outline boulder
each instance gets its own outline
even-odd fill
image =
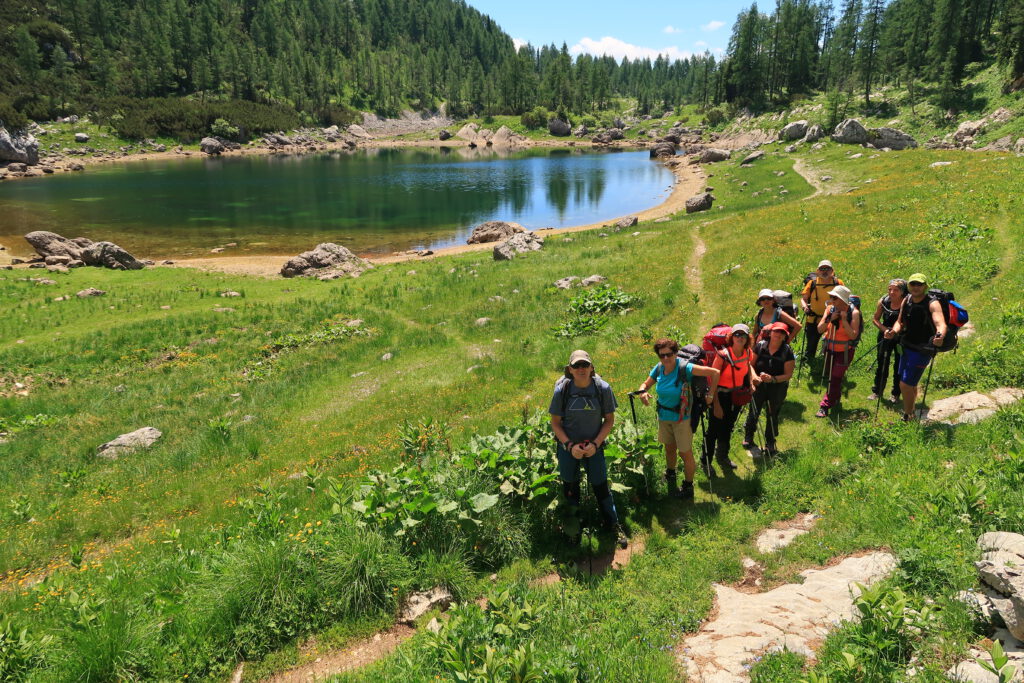
[[[455,137],[471,142],[477,137],[478,125],[474,123],[466,123],[455,135]]]
[[[352,124],[347,128],[347,132],[351,135],[357,138],[364,139],[372,139],[372,135],[371,135],[362,127],[356,124]]]
[[[440,141],[447,141],[452,137],[452,133],[446,129],[442,129],[437,136]]]
[[[676,150],[675,144],[667,141],[662,141],[654,144],[650,149],[650,158],[663,158],[675,156]]]
[[[570,289],[576,281],[580,278],[576,276],[568,276],[553,282],[554,286],[559,289]]]
[[[1000,107],[991,113],[986,117],[989,122],[1002,123],[1006,123],[1014,117],[1014,113],[1010,110],[1004,107]]]
[[[511,260],[518,254],[525,253],[541,249],[544,243],[544,239],[532,232],[521,232],[515,234],[508,239],[495,245],[493,249],[493,256],[494,260]]]
[[[587,287],[605,282],[609,279],[605,276],[597,274],[595,274],[583,279],[580,286]]]
[[[804,142],[812,143],[817,141],[825,136],[825,130],[820,124],[813,124],[808,128],[804,138]]]
[[[320,243],[313,250],[305,252],[287,261],[281,269],[281,275],[288,278],[307,275],[322,276],[326,268],[333,274],[357,277],[367,270],[372,268],[372,264],[352,253],[349,249],[334,243]]]
[[[504,241],[516,234],[525,232],[525,228],[517,223],[501,221],[488,221],[475,227],[471,235],[467,241],[468,244],[478,244]]]
[[[869,133],[869,141],[877,148],[888,148],[894,150],[901,150],[918,147],[917,141],[910,135],[902,131],[887,127],[881,127],[879,128],[871,129]]]
[[[509,128],[503,125],[489,138],[492,145],[502,147],[512,146],[518,143],[523,138],[515,133]]]
[[[796,152],[798,148],[796,144],[790,144],[792,145],[788,145],[784,148],[784,152],[788,154],[791,154]]]
[[[1011,135],[1007,135],[987,145],[982,149],[986,151],[1008,152],[1013,150],[1013,139]]]
[[[715,148],[708,148],[700,152],[699,163],[713,163],[728,160],[731,156],[731,150]]]
[[[962,143],[967,142],[968,138],[973,138],[982,132],[987,122],[985,119],[974,121],[966,121],[961,123],[953,134],[953,139],[958,142]]]
[[[86,289],[78,291],[76,295],[79,298],[86,298],[103,296],[107,293],[105,291],[90,287]]]
[[[138,450],[152,446],[163,434],[157,429],[152,427],[146,427],[118,436],[117,438],[98,447],[97,457],[110,460],[116,460],[122,455],[126,455]]]
[[[615,227],[619,229],[624,229],[632,227],[638,224],[638,216],[628,216],[616,221]]]
[[[581,124],[575,129],[574,129],[572,134],[576,137],[582,138],[588,134],[588,129],[585,125]]]
[[[612,123],[612,128],[623,129],[625,125],[622,119],[616,116]]]
[[[225,146],[218,140],[212,137],[204,137],[200,143],[200,150],[209,155],[219,155],[225,151]]]
[[[975,562],[981,581],[999,593],[1001,597],[995,597],[992,601],[997,611],[1011,634],[1020,641],[1024,641],[1024,570],[1020,565],[1012,566],[1003,562],[997,563],[987,560]],[[1024,558],[1016,556],[1020,562]]]
[[[9,132],[4,128],[0,126],[0,162],[17,162],[32,165],[39,164],[39,144],[36,138],[30,133],[26,131]]]
[[[620,140],[624,139],[624,133],[622,129],[618,127],[608,129],[607,134],[610,140]]]
[[[264,135],[264,139],[269,146],[289,146],[293,144],[292,140],[286,136],[278,133],[269,133]]]
[[[841,144],[863,144],[867,143],[869,137],[868,132],[862,124],[857,120],[853,118],[844,120],[837,125],[832,134],[832,140]]]
[[[84,245],[51,232],[45,231],[34,231],[25,235],[25,239],[44,260],[50,257],[57,256],[66,257],[70,260],[81,260],[83,246],[91,246],[91,241]]]
[[[1019,154],[1024,154],[1024,137],[1017,139],[1014,146],[1014,151]]]
[[[124,249],[116,244],[105,241],[101,241],[90,245],[82,250],[79,259],[90,266],[104,267],[117,270],[136,270],[143,269],[145,265]]]
[[[780,130],[779,135],[779,139],[785,141],[789,141],[801,139],[806,135],[808,127],[808,123],[805,119],[789,123]]]
[[[548,130],[551,135],[562,137],[563,136],[568,136],[571,132],[571,128],[569,123],[563,120],[557,118],[553,118],[548,121]]]
[[[446,588],[436,587],[429,591],[410,594],[406,600],[397,621],[412,625],[418,618],[436,607],[442,611],[446,610],[453,600],[451,593]]]
[[[685,208],[687,214],[704,211],[711,209],[715,197],[711,193],[705,192],[691,197],[686,201]]]
[[[757,150],[748,155],[741,161],[741,165],[748,164],[761,159],[764,158],[765,154],[764,150]]]
[[[597,144],[608,144],[611,142],[611,138],[607,132],[603,132],[596,135],[591,139],[592,143]]]
[[[661,141],[669,142],[675,145],[681,144],[681,138],[679,134],[671,131],[662,137]]]

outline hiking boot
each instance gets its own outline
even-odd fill
[[[911,414],[903,413],[902,417],[902,421],[905,422],[912,422],[914,418]]]
[[[624,527],[620,524],[615,524],[616,544],[621,549],[626,549],[628,546],[628,535]]]
[[[820,418],[824,418],[828,417],[829,409],[824,407],[820,407],[818,411],[816,412],[815,417]]]
[[[891,404],[896,404],[902,400],[902,396],[899,394],[894,394],[892,395],[891,395],[889,399],[888,399]]]
[[[677,487],[677,470],[666,470],[663,477],[667,484],[670,489]]]
[[[677,497],[683,500],[693,500],[695,496],[694,485],[693,481],[684,481],[676,496]]]
[[[766,457],[773,457],[777,456],[779,452],[776,445],[772,444],[767,446],[763,449],[762,454]]]
[[[722,458],[718,458],[717,461],[724,473],[727,469],[730,470],[734,470],[738,468],[738,464],[733,461],[727,457]]]
[[[869,402],[870,401],[875,401],[879,400],[879,396],[877,392],[872,392],[868,397]]]

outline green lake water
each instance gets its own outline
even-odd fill
[[[489,150],[421,149],[374,149],[295,156],[282,155],[142,161],[89,167],[85,172],[0,183],[0,242],[17,256],[31,251],[21,236],[33,230],[49,230],[67,236],[114,241],[141,258],[182,258],[208,255],[213,247],[236,242],[225,254],[290,254],[308,250],[320,242],[334,241],[364,255],[463,244],[474,226],[486,220],[512,220],[530,229],[578,225],[599,222],[655,206],[670,194],[674,177],[662,164],[649,160],[647,152],[608,152],[539,149],[511,152]]]

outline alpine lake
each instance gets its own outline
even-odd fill
[[[0,241],[16,256],[32,251],[21,236],[36,229],[115,242],[140,258],[161,259],[211,257],[211,249],[235,242],[230,255],[294,255],[323,242],[336,242],[363,256],[378,256],[411,249],[435,249],[464,244],[475,225],[488,220],[515,221],[528,229],[569,227],[605,221],[656,206],[671,194],[674,177],[663,165],[649,159],[647,151],[605,151],[539,148],[516,150],[445,148],[377,148],[299,155],[256,155],[216,158],[194,157],[123,162],[90,166],[85,173],[22,180],[0,184]]]

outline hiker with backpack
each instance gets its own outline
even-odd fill
[[[754,318],[754,337],[759,340],[768,338],[761,336],[766,327],[778,322],[782,322],[787,326],[788,342],[792,343],[802,326],[795,316],[795,308],[792,308],[792,299],[790,294],[782,289],[774,291],[766,288],[759,291],[757,303],[760,308]],[[792,311],[786,311],[786,298]]]
[[[905,280],[897,278],[889,281],[887,294],[878,300],[872,323],[878,329],[877,340],[876,370],[873,387],[869,400],[876,401],[883,395],[888,382],[889,368],[893,368],[893,382],[890,396],[893,403],[899,400],[901,396],[899,385],[899,368],[902,355],[897,338],[887,339],[884,334],[893,327],[898,319],[903,302],[908,293],[908,288]]]
[[[719,371],[680,357],[678,342],[665,338],[656,341],[653,347],[660,361],[651,371],[639,388],[639,397],[645,406],[650,402],[648,391],[653,385],[657,385],[658,438],[665,448],[666,464],[665,479],[671,494],[685,500],[694,498],[694,477],[696,468],[692,448],[693,432],[691,421],[695,399],[694,376],[707,378],[710,388],[704,400],[710,404],[719,382]],[[681,489],[677,488],[677,463],[679,456],[684,462],[684,481]]]
[[[762,382],[754,371],[754,358],[752,353],[750,331],[747,325],[740,323],[732,326],[724,348],[715,351],[712,365],[720,374],[717,390],[713,394],[713,407],[709,416],[707,436],[703,442],[702,463],[710,476],[713,472],[711,461],[714,456],[724,473],[736,469],[737,465],[729,457],[731,435],[743,406],[750,402],[753,391]]]
[[[769,339],[758,341],[754,347],[754,371],[760,380],[760,384],[754,392],[750,408],[746,420],[743,447],[750,448],[754,440],[760,412],[765,409],[765,445],[762,455],[773,456],[777,454],[777,439],[779,428],[779,416],[788,391],[788,383],[793,374],[795,366],[795,355],[789,343],[791,332],[787,325],[781,321],[767,325],[765,329]]]
[[[893,327],[884,333],[885,340],[899,339],[903,349],[902,361],[899,367],[899,386],[903,402],[903,421],[914,420],[919,383],[924,372],[932,361],[937,350],[943,347],[948,330],[941,302],[927,290],[927,281],[922,273],[914,273],[908,280],[909,296],[905,297],[898,318]]]
[[[806,325],[804,330],[806,345],[803,362],[809,362],[815,357],[821,336],[818,325],[824,314],[828,298],[827,292],[830,288],[844,284],[842,280],[835,277],[832,262],[826,259],[820,262],[816,271],[808,274],[801,296],[802,307],[804,312]]]
[[[580,466],[584,469],[601,511],[604,529],[615,533],[619,547],[625,548],[629,541],[620,523],[608,481],[604,445],[613,426],[617,404],[611,386],[596,374],[592,360],[587,351],[577,350],[572,352],[563,377],[557,381],[549,409],[553,430],[557,443],[557,457],[559,474],[567,502],[577,514],[581,503]]]
[[[861,314],[854,302],[854,298],[847,287],[840,285],[828,291],[828,303],[817,325],[818,333],[824,336],[825,355],[829,378],[827,390],[820,403],[816,416],[820,418],[827,417],[831,409],[839,404],[841,397],[842,381],[854,357],[855,348],[863,328],[863,322]]]

